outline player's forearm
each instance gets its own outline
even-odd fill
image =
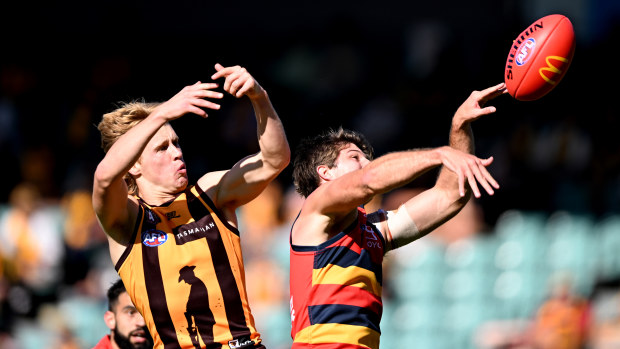
[[[98,166],[95,173],[95,178],[101,186],[105,187],[113,182],[121,179],[131,168],[139,158],[146,145],[153,136],[166,121],[164,118],[152,114],[125,133],[112,145]]]
[[[449,145],[453,148],[467,153],[474,154],[474,138],[473,133],[470,122],[466,122],[455,118],[452,123],[449,139]]]
[[[371,189],[374,195],[386,192],[409,183],[428,171],[442,164],[441,156],[438,149],[421,149],[408,151],[391,153],[376,159],[366,166],[363,170],[363,181],[364,185]]]
[[[452,122],[449,138],[449,145],[453,148],[467,153],[474,154],[474,147],[473,132],[471,127],[471,123],[459,119],[456,115]],[[436,186],[449,191],[455,190],[458,195],[458,177],[455,173],[444,167],[440,171],[438,178],[436,182]],[[467,198],[471,193],[469,186],[465,186],[466,194]]]
[[[290,150],[283,125],[274,108],[266,92],[265,90],[261,95],[251,99],[256,116],[257,122],[257,131],[259,146],[263,160],[271,167],[279,172],[285,168],[289,163],[290,159]]]

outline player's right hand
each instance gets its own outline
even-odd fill
[[[220,109],[220,105],[206,99],[209,98],[219,99],[223,98],[223,94],[212,90],[219,86],[215,83],[202,83],[199,81],[194,84],[184,87],[181,91],[167,101],[158,106],[155,110],[157,114],[162,116],[168,121],[176,119],[188,113],[192,113],[200,116],[206,118],[208,115],[205,109],[209,109],[216,110]]]
[[[494,195],[494,189],[499,189],[499,185],[486,168],[493,162],[493,158],[481,159],[471,154],[460,151],[447,146],[439,148],[439,152],[441,155],[442,164],[458,176],[458,182],[459,192],[461,196],[465,196],[465,180],[473,192],[476,198],[480,197],[481,193],[478,187],[478,183],[482,186],[489,195]]]
[[[494,113],[497,109],[493,106],[489,106],[485,107],[485,104],[489,101],[503,94],[508,93],[505,83],[501,83],[480,91],[473,91],[468,98],[458,109],[455,114],[454,121],[459,122],[470,122],[476,120],[482,116]]]

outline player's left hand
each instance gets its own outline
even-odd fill
[[[445,146],[438,149],[443,165],[453,172],[458,176],[458,182],[459,192],[461,196],[465,196],[465,189],[466,181],[476,198],[481,197],[481,192],[478,186],[478,182],[489,195],[494,195],[494,189],[499,189],[499,184],[488,171],[486,167],[490,166],[493,161],[493,157],[485,159],[481,159],[471,154],[465,153],[451,147]]]
[[[263,92],[262,88],[246,69],[240,66],[225,67],[218,63],[215,65],[216,73],[212,75],[211,79],[215,80],[223,77],[225,80],[223,87],[225,91],[238,98],[239,98],[245,95],[251,99],[259,95]]]
[[[455,122],[471,122],[481,117],[481,116],[495,113],[496,109],[494,106],[483,107],[487,102],[503,94],[508,93],[505,83],[501,83],[480,91],[473,91],[466,101],[458,108],[455,114],[454,119]]]

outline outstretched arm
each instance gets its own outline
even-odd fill
[[[477,197],[481,196],[478,184],[482,186],[489,195],[494,195],[494,190],[499,188],[498,184],[485,168],[493,162],[493,157],[484,160],[473,156],[467,160],[472,162],[467,166],[463,166],[464,171],[455,171],[449,166],[444,166],[441,170],[435,186],[411,199],[399,208],[398,218],[402,221],[408,221],[406,225],[401,224],[390,234],[394,241],[393,245],[398,248],[427,234],[454,216],[462,209],[469,199],[471,192]],[[469,124],[482,116],[494,113],[497,109],[492,106],[484,107],[485,103],[498,96],[506,93],[505,85],[501,83],[481,91],[473,91],[469,97],[458,109],[453,118],[450,136],[450,147],[473,155],[474,149],[473,133]]]
[[[494,106],[483,107],[487,102],[507,92],[504,82],[480,91],[473,91],[467,99],[457,110],[452,120],[452,125],[449,138],[449,143],[451,147],[467,153],[474,154],[474,139],[471,127],[471,123],[483,116],[495,113],[496,109]],[[465,184],[464,179],[458,178],[459,192],[461,196],[469,195],[469,190],[473,191],[474,197],[480,197],[481,193],[475,182],[471,180],[472,174],[467,174],[469,189]],[[437,182],[441,185],[445,183],[449,187],[454,181],[454,174],[442,169]],[[490,195],[494,192],[491,186],[497,189],[499,186],[494,180],[490,184],[486,182],[479,182]]]
[[[210,90],[218,86],[216,83],[198,83],[186,87],[166,102],[161,104],[151,112],[151,114],[124,134],[113,144],[97,167],[94,175],[93,196],[93,205],[100,223],[112,241],[122,245],[127,243],[137,209],[136,203],[128,195],[128,190],[123,177],[137,161],[151,138],[164,124],[187,113],[193,113],[204,117],[208,116],[202,108],[219,109],[219,105],[204,99],[205,98],[221,98],[221,94]]]
[[[268,94],[248,72],[245,68],[238,66],[224,67],[217,63],[215,67],[216,73],[212,76],[213,80],[225,77],[224,90],[238,98],[246,96],[250,99],[256,116],[258,142],[260,151],[239,161],[228,171],[204,175],[198,182],[199,186],[207,191],[218,207],[232,210],[254,199],[288,164],[290,160],[290,150],[282,123],[271,103]]]
[[[483,107],[487,102],[503,94],[508,93],[504,82],[480,91],[473,91],[469,97],[457,110],[452,120],[452,126],[449,140],[450,146],[456,149],[473,154],[474,152],[474,142],[473,133],[471,127],[471,123],[483,116],[495,113],[496,109],[494,106]]]
[[[465,172],[476,172],[475,178],[479,181],[487,181],[481,168],[474,169],[470,167],[483,167],[488,165],[489,161],[481,160],[472,155],[445,146],[440,148],[396,152],[385,155],[376,159],[359,169],[327,181],[322,184],[305,200],[301,214],[293,232],[293,243],[303,245],[317,245],[348,226],[354,218],[352,214],[357,206],[365,204],[375,196],[402,186],[414,180],[427,171],[441,165],[446,166],[463,178]],[[329,171],[325,171],[325,176],[329,176]],[[351,152],[351,156],[356,156],[355,152]],[[310,225],[310,229],[303,228]]]

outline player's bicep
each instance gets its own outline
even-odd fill
[[[93,190],[93,208],[100,224],[107,235],[118,243],[125,244],[130,237],[131,232],[130,228],[133,224],[137,215],[138,205],[134,198],[129,198],[126,183],[122,180],[105,187],[99,186],[96,180]]]
[[[260,194],[273,177],[263,177],[260,170],[261,162],[257,157],[246,157],[228,170],[208,173],[198,180],[198,184],[211,198],[218,208],[227,207],[236,208],[250,201]]]

